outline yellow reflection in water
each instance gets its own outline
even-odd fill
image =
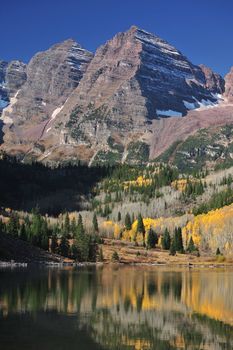
[[[195,312],[223,322],[233,326],[233,271],[202,270],[198,271],[181,270],[171,271],[160,268],[134,267],[125,267],[121,268],[103,267],[95,271],[77,271],[69,270],[65,271],[49,270],[47,274],[38,275],[38,280],[28,281],[14,281],[14,286],[0,285],[0,310],[6,316],[11,312],[16,312],[40,310],[55,310],[60,313],[74,314],[78,312],[87,313],[104,308],[113,310],[117,308],[126,314],[130,311],[144,312],[153,310],[174,311],[189,314]]]

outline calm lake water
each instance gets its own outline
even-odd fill
[[[7,350],[15,349],[20,350],[62,350],[133,349],[137,350],[146,349],[166,350],[175,349],[204,349],[208,350],[233,349],[233,270],[170,270],[162,268],[146,267],[105,267],[55,269],[57,268],[0,270],[0,349]]]

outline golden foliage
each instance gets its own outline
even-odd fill
[[[187,179],[180,179],[176,180],[171,183],[171,187],[181,192],[184,192],[187,186],[188,182],[191,183],[196,183],[197,181],[197,179],[192,179],[194,178],[190,179],[191,178]]]
[[[145,227],[146,234],[145,235],[145,240],[147,240],[147,235],[150,228],[154,230],[158,235],[163,234],[166,228],[171,232],[173,232],[175,228],[179,226],[183,227],[186,223],[188,219],[190,216],[186,215],[182,217],[171,217],[167,218],[161,217],[156,219],[148,218],[143,218],[143,222]],[[138,222],[139,221],[135,220],[132,225],[132,229],[130,230],[124,230],[122,234],[122,239],[128,241],[140,243],[144,242],[143,241],[143,235],[139,233],[137,233],[137,228]],[[158,245],[161,245],[161,239],[159,239]]]
[[[205,214],[201,214],[195,217],[189,221],[182,231],[184,241],[187,243],[191,236],[192,236],[194,242],[197,246],[201,246],[203,248],[210,248],[214,253],[218,247],[219,248],[227,253],[233,253],[233,235],[232,231],[233,219],[233,204],[219,209],[213,210]]]
[[[136,180],[126,181],[122,184],[124,184],[124,189],[126,189],[130,187],[131,186],[139,186],[137,187],[147,186],[151,185],[152,181],[152,179],[145,178],[145,176],[139,176]]]
[[[108,221],[104,221],[101,225],[101,231],[106,232],[109,234],[112,234],[115,239],[120,239],[121,235],[121,228],[118,224],[113,222],[114,221],[109,220]]]

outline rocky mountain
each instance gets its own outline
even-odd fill
[[[218,93],[222,94],[224,92],[225,88],[225,82],[223,78],[218,74],[213,72],[210,68],[202,64],[198,67],[200,67],[205,77],[205,87],[209,90],[214,94]]]
[[[24,153],[41,137],[44,129],[57,114],[67,98],[78,85],[92,57],[90,52],[82,48],[79,44],[72,40],[68,40],[55,45],[46,51],[36,54],[29,63],[26,70],[27,78],[22,88],[17,91],[9,106],[4,110],[2,118],[6,125],[4,129],[5,135],[5,143],[16,145]]]
[[[26,66],[23,62],[17,61],[5,62],[7,61],[0,61],[0,113],[10,102],[10,98],[15,94],[18,89],[20,89],[26,80]]]
[[[94,56],[70,40],[54,46],[47,51],[36,55],[27,66],[27,80],[17,95],[17,102],[4,110],[3,117],[12,123],[4,127],[5,136],[2,148],[12,153],[26,156],[25,160],[34,159],[45,162],[59,162],[65,160],[83,160],[91,164],[98,162],[136,162],[155,158],[175,141],[188,135],[203,127],[216,123],[222,125],[232,118],[232,108],[225,104],[222,97],[225,87],[225,82],[223,78],[204,65],[194,65],[177,49],[159,37],[133,26],[128,31],[118,34],[97,50]],[[230,94],[232,83],[229,75],[225,97]]]

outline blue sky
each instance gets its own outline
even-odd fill
[[[225,75],[233,64],[233,27],[232,23],[233,9],[233,0],[227,0],[62,0],[14,0],[8,1],[4,0],[0,6],[1,30],[0,59],[20,59],[26,62],[37,52],[44,50],[53,44],[69,38],[73,38],[89,50],[93,51],[100,45],[120,31],[125,31],[133,24],[156,34],[169,42],[182,52],[195,64],[204,63],[220,74]]]

